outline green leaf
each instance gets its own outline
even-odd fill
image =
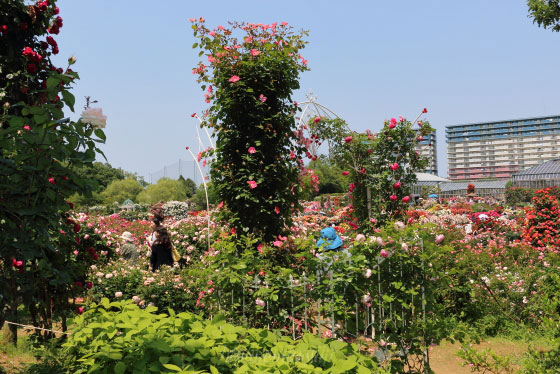
[[[172,370],[178,372],[182,371],[183,370],[179,367],[175,365],[171,364],[163,364],[164,367],[170,370]]]
[[[106,136],[103,131],[104,130],[99,129],[95,129],[94,132],[97,137],[104,141],[106,141]]]
[[[46,84],[48,90],[52,89],[52,88],[57,86],[60,82],[60,79],[56,77],[52,76],[48,78]]]
[[[198,47],[199,43],[198,45],[198,42],[195,42],[192,46],[193,49]]]
[[[219,374],[219,372],[217,368],[212,365],[210,365],[210,370],[211,374]]]
[[[126,369],[126,366],[124,362],[120,361],[115,365],[114,369],[114,373],[117,374],[124,374]]]
[[[74,111],[75,98],[73,94],[66,90],[63,90],[61,93],[64,101],[68,106],[73,113]]]

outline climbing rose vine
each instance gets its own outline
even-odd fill
[[[417,144],[427,135],[433,131],[428,122],[415,121],[411,122],[400,116],[399,119],[393,118],[385,122],[381,131],[376,134],[369,131],[365,133],[353,133],[341,132],[338,136],[338,142],[334,149],[334,158],[344,170],[341,174],[350,176],[351,180],[348,190],[351,198],[355,223],[365,229],[381,225],[390,220],[403,219],[405,211],[412,198],[412,187],[416,181],[416,172],[421,171],[426,167],[428,161],[416,151]],[[427,113],[426,108],[421,113]]]
[[[200,39],[192,47],[201,49],[199,55],[205,58],[193,70],[202,86],[205,102],[211,104],[203,124],[213,128],[216,141],[215,156],[211,166],[211,178],[220,199],[224,204],[223,214],[238,232],[255,234],[270,242],[290,226],[292,213],[299,208],[298,198],[301,191],[298,181],[303,146],[297,142],[294,115],[298,109],[297,104],[291,100],[292,91],[299,88],[299,74],[307,69],[307,61],[300,55],[300,51],[305,45],[306,32],[297,33],[285,22],[268,25],[247,23],[230,23],[228,27],[220,26],[210,30],[203,19],[191,19],[195,38]]]
[[[84,294],[85,276],[88,266],[97,258],[97,254],[82,235],[82,226],[71,216],[72,204],[67,202],[68,197],[77,192],[87,194],[91,192],[93,182],[84,180],[72,170],[91,163],[99,150],[94,142],[103,142],[105,138],[103,131],[81,121],[75,122],[64,119],[63,109],[73,110],[75,100],[70,91],[71,85],[79,76],[69,67],[75,63],[75,58],[69,58],[67,67],[55,67],[50,58],[60,52],[55,38],[64,24],[55,0],[41,1],[34,4],[20,0],[0,1],[0,104],[0,244],[0,326],[7,320],[18,323],[18,313],[24,312],[35,326],[51,330],[54,321],[61,321],[64,330],[67,316],[80,310],[68,300]],[[18,339],[14,325],[10,325],[14,343]],[[50,333],[43,331],[43,337],[48,337]]]

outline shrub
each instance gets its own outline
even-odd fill
[[[309,334],[296,342],[270,331],[240,327],[226,323],[223,317],[217,315],[210,321],[189,313],[176,314],[170,309],[168,315],[156,314],[157,308],[149,307],[142,309],[125,302],[111,302],[104,298],[100,303],[91,305],[84,314],[76,318],[76,328],[63,346],[66,354],[75,359],[74,373],[84,373],[109,372],[118,374],[159,372],[164,373],[243,373],[266,372],[313,373],[323,370],[328,373],[384,373],[374,358],[361,354],[359,346],[334,340],[325,340]]]
[[[202,18],[198,20],[192,19],[194,34],[200,40],[192,46],[201,49],[200,55],[206,55],[210,63],[207,67],[203,61],[193,70],[203,84],[202,89],[206,91],[206,102],[211,104],[207,124],[214,129],[216,137],[215,157],[211,165],[211,176],[220,201],[224,202],[228,209],[223,211],[231,225],[240,232],[256,234],[271,242],[277,235],[283,234],[290,225],[293,211],[299,208],[298,198],[300,191],[298,184],[299,168],[298,160],[304,148],[297,141],[294,113],[298,110],[297,104],[291,100],[291,93],[299,88],[299,74],[307,69],[307,61],[299,54],[305,45],[303,38],[306,33],[295,33],[287,23],[268,25],[231,23],[229,28],[220,27],[213,30],[208,29]]]
[[[190,208],[188,203],[179,201],[169,201],[162,205],[164,217],[173,217],[178,220],[188,217],[189,209]]]
[[[525,240],[535,248],[540,249],[547,247],[553,249],[560,246],[560,209],[558,199],[552,192],[550,188],[536,191],[533,201],[533,207],[527,210],[524,235]]]

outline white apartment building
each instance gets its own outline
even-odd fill
[[[469,180],[493,178],[510,178],[512,174],[555,158],[560,157],[560,116],[551,116],[547,117],[541,117],[473,124],[446,126],[446,132],[449,180]]]
[[[437,160],[437,142],[436,133],[435,131],[423,137],[423,139],[417,143],[416,150],[423,157],[428,158],[428,165],[424,171],[426,173],[434,175],[438,175]]]

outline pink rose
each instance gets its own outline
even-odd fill
[[[389,252],[387,250],[383,249],[380,252],[380,256],[384,258],[387,258],[389,256]]]
[[[239,81],[240,79],[240,77],[235,75],[231,77],[228,81],[233,83]]]
[[[341,173],[344,177],[345,176],[349,175],[349,171],[344,171]]]
[[[401,183],[400,181],[396,181],[398,182],[394,183],[393,188],[395,189],[399,189],[401,187]]]
[[[347,136],[349,137],[345,137],[345,139],[344,139],[346,143],[348,143],[352,142],[353,138],[352,136]]]
[[[390,164],[389,166],[392,171],[394,171],[398,170],[399,166],[399,164],[395,162],[394,164]]]
[[[410,196],[405,196],[400,200],[404,203],[408,203],[410,200]]]
[[[439,244],[443,241],[445,237],[444,238],[444,234],[439,234],[441,235],[436,235],[435,239],[435,243],[438,244]]]
[[[248,153],[252,154],[256,153],[256,151],[255,147],[251,147],[248,149]]]
[[[254,181],[252,180],[250,180],[246,183],[248,183],[250,188],[252,189],[256,188],[258,184]]]
[[[265,306],[265,302],[262,299],[258,298],[255,300],[255,304],[261,307],[264,307]]]
[[[397,196],[393,194],[394,195],[390,195],[390,197],[389,197],[391,201],[395,201],[399,198]]]

